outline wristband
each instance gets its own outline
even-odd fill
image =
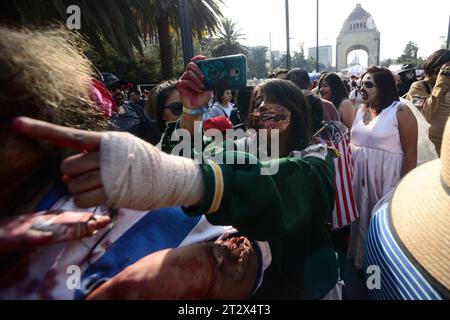
[[[183,106],[183,113],[190,115],[200,115],[204,113],[205,109],[206,108],[197,109],[193,109]]]

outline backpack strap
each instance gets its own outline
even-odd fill
[[[219,106],[216,106],[224,115],[226,118],[229,118],[227,114],[223,108]]]

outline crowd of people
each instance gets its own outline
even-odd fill
[[[223,87],[213,93],[204,89],[202,73],[195,61],[206,57],[195,57],[180,78],[158,84],[153,90],[142,92],[110,73],[97,72],[80,52],[73,34],[58,29],[29,31],[0,27],[0,138],[0,181],[3,192],[0,196],[0,299],[356,299],[368,296],[374,299],[448,299],[450,295],[448,239],[450,224],[450,50],[438,50],[425,61],[425,80],[413,79],[408,65],[397,75],[384,67],[370,66],[362,76],[343,77],[335,73],[325,73],[313,84],[306,69],[278,70],[261,83],[234,91]],[[352,269],[365,289],[363,296],[350,296],[345,274]],[[200,132],[202,145],[181,157],[174,151]],[[270,135],[266,154],[250,152],[261,147],[263,133]],[[245,131],[247,136],[230,139],[225,131]],[[211,139],[211,129],[220,132],[223,139]],[[74,266],[79,272],[79,279],[67,274]],[[261,172],[274,166],[277,170],[266,175]]]

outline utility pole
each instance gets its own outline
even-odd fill
[[[286,69],[290,70],[291,66],[290,46],[290,40],[289,21],[289,0],[285,0],[286,16],[286,42],[287,46],[286,61]]]
[[[450,16],[449,18],[449,24],[448,28],[447,43],[447,49],[449,49],[450,47]]]
[[[319,0],[316,0],[317,13],[317,17],[316,34],[316,72],[319,73],[320,73],[319,66]]]
[[[269,37],[270,53],[270,68],[271,72],[273,69],[274,60],[273,62],[272,42],[272,36],[270,31],[269,33]]]
[[[192,29],[188,9],[187,0],[179,0],[180,8],[180,12],[181,30],[182,40],[183,52],[185,67],[189,63],[193,56],[193,50]]]

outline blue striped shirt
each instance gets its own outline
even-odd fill
[[[378,266],[381,273],[381,284],[380,289],[369,290],[371,297],[378,300],[442,300],[441,296],[430,284],[407,256],[395,238],[389,220],[389,203],[385,203],[374,215],[370,225],[366,244],[364,261],[366,270],[371,266]]]

